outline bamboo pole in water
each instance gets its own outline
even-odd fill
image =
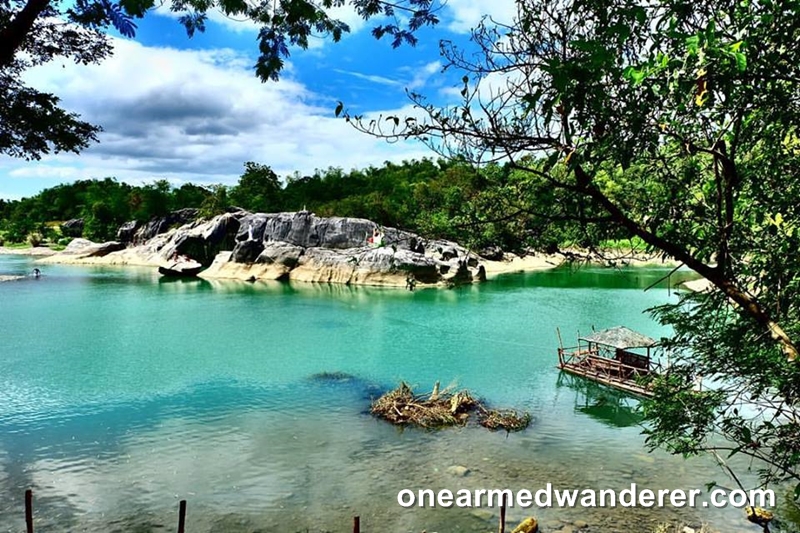
[[[26,525],[27,533],[33,533],[33,521],[32,498],[32,490],[28,489],[25,493],[25,507]]]
[[[185,529],[185,525],[186,509],[187,504],[186,500],[181,500],[179,506],[179,516],[178,529],[178,533],[184,533]]]
[[[500,514],[499,533],[505,533],[506,508],[507,504],[507,495],[505,492],[502,497],[502,501],[500,509]]]
[[[353,519],[353,533],[360,533],[360,517],[356,515]]]

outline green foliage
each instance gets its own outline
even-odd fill
[[[229,191],[230,204],[255,212],[272,212],[279,211],[281,207],[280,199],[281,185],[278,177],[269,166],[247,161],[245,165],[245,171],[240,178],[238,184]]]
[[[210,193],[203,201],[199,208],[201,217],[210,218],[220,214],[224,213],[230,204],[228,200],[228,188],[223,185],[212,185],[210,189]]]
[[[33,232],[28,234],[26,239],[28,244],[32,247],[37,247],[41,246],[43,239],[42,235],[37,232]]]
[[[620,236],[619,231],[610,233],[598,227],[588,231],[579,224],[553,224],[538,217],[537,213],[555,212],[558,201],[546,183],[534,185],[521,179],[519,173],[495,164],[478,170],[466,162],[424,159],[346,172],[338,168],[319,170],[310,176],[292,176],[283,183],[268,166],[251,162],[246,163],[244,172],[235,186],[215,185],[208,188],[190,184],[175,188],[163,180],[135,187],[109,178],[102,180],[84,180],[43,190],[36,196],[0,204],[0,230],[5,231],[10,242],[22,241],[30,232],[39,231],[53,243],[60,237],[44,224],[54,220],[84,219],[83,237],[98,241],[113,239],[119,226],[132,219],[143,221],[186,207],[200,208],[200,216],[208,218],[222,213],[234,206],[256,212],[297,211],[305,208],[319,215],[367,218],[382,225],[413,231],[428,237],[454,240],[478,250],[488,246],[498,246],[507,251],[523,251],[529,248],[554,249],[566,244],[597,245],[601,239]]]
[[[82,180],[45,189],[35,196],[15,201],[3,201],[0,205],[0,230],[4,231],[8,242],[23,242],[31,232],[37,232],[50,242],[56,242],[61,235],[52,221],[63,221],[78,218],[84,219],[83,237],[98,241],[114,239],[118,228],[125,222],[134,219],[145,221],[183,207],[199,207],[211,193],[206,189],[195,185],[184,185],[175,190],[167,181],[162,180],[140,186],[133,186],[108,178],[101,180]]]

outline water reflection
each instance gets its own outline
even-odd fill
[[[694,272],[685,268],[681,268],[676,271],[672,268],[638,268],[634,267],[616,268],[564,266],[550,270],[517,274],[509,274],[498,276],[494,283],[511,286],[565,288],[637,289],[641,290],[650,288],[671,289],[677,289],[680,284],[686,281],[698,279],[698,275]]]
[[[641,424],[643,417],[638,408],[639,400],[632,396],[584,378],[561,371],[559,374],[556,385],[557,389],[562,394],[564,389],[574,393],[574,408],[576,413],[580,413],[611,427],[629,427]]]

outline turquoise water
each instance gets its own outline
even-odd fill
[[[555,367],[556,327],[560,327],[568,345],[577,332],[623,324],[654,336],[664,333],[642,310],[675,297],[665,285],[643,291],[669,270],[562,270],[506,276],[483,285],[452,290],[397,290],[309,284],[165,281],[149,270],[46,266],[42,279],[0,283],[0,531],[23,531],[23,492],[34,489],[38,531],[161,531],[173,529],[179,499],[189,500],[188,531],[348,531],[353,515],[361,515],[365,531],[486,531],[497,519],[465,509],[402,509],[395,501],[401,488],[541,488],[547,482],[566,488],[626,488],[632,481],[650,488],[703,488],[707,481],[726,481],[710,460],[689,461],[645,452],[634,401],[559,375]],[[401,380],[428,390],[436,380],[455,382],[497,405],[529,410],[536,420],[526,432],[508,435],[471,427],[438,432],[400,431],[367,415],[370,398]],[[644,525],[665,520],[707,521],[724,531],[751,531],[735,509],[552,509],[510,511],[512,520],[536,513],[553,530],[574,519],[586,520],[594,531],[645,531]],[[28,258],[0,255],[0,274],[26,273],[34,266]],[[321,372],[344,372],[355,377],[345,380],[312,379]],[[446,471],[452,465],[468,466],[471,474],[459,479]]]

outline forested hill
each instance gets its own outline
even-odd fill
[[[70,236],[81,236],[97,241],[114,239],[119,226],[129,220],[145,221],[182,208],[199,208],[202,215],[212,216],[234,206],[257,212],[297,211],[305,208],[321,216],[363,217],[384,225],[412,231],[433,238],[445,238],[476,248],[499,246],[509,252],[526,248],[551,249],[558,244],[593,244],[606,237],[596,228],[581,229],[574,223],[549,224],[546,219],[531,214],[550,211],[560,199],[545,190],[531,191],[530,179],[522,180],[506,167],[491,165],[478,170],[466,163],[424,159],[346,172],[337,168],[318,171],[310,176],[295,175],[283,181],[266,165],[248,162],[237,184],[204,186],[189,183],[175,187],[164,179],[138,187],[109,178],[101,180],[83,180],[46,189],[35,196],[16,201],[0,201],[0,239],[7,243],[22,242],[30,238],[52,242],[64,241]],[[73,219],[83,219],[82,227],[62,233],[61,223]]]

